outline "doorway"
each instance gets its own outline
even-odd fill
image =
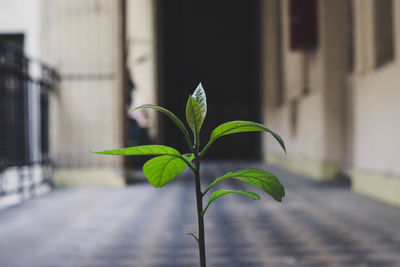
[[[202,129],[201,138],[203,145],[208,141],[211,131],[221,123],[233,120],[248,120],[260,122],[261,118],[260,49],[260,0],[204,0],[200,1],[172,0],[167,1],[159,0],[156,7],[157,17],[157,23],[159,104],[167,108],[183,119],[187,98],[201,81],[206,91],[208,104],[208,114]],[[233,135],[222,138],[208,151],[207,158],[218,159],[261,159],[261,139],[259,133],[247,133],[242,135]],[[185,140],[179,131],[164,116],[160,116],[160,134],[161,140],[164,144],[176,147],[182,151],[187,151]]]

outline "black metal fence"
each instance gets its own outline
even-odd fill
[[[56,87],[58,76],[55,70],[38,60],[28,58],[24,55],[23,48],[0,38],[0,196],[24,192],[32,192],[38,185],[51,181],[51,163],[49,155],[49,93]]]

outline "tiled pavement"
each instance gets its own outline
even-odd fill
[[[125,188],[85,188],[57,190],[48,195],[25,202],[21,205],[0,211],[0,266],[197,266],[198,257],[196,244],[192,237],[183,234],[189,231],[196,232],[196,223],[194,190],[190,173],[186,173],[176,181],[162,189],[155,189],[146,183],[141,183]],[[330,185],[317,183],[277,169],[269,169],[279,176],[286,187],[287,196],[282,203],[273,202],[268,195],[261,195],[261,200],[255,201],[244,196],[228,195],[213,203],[206,215],[207,266],[400,266],[400,210],[353,193],[348,188],[334,184]],[[228,171],[258,165],[239,163],[208,163],[204,169],[203,177],[216,177]],[[225,184],[224,188],[243,188],[243,184],[237,181]]]

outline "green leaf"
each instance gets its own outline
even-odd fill
[[[143,169],[145,175],[148,180],[154,187],[159,188],[169,183],[185,169],[187,165],[183,160],[174,156],[160,156],[149,160],[144,164]],[[193,158],[193,155],[187,158],[190,162]]]
[[[197,242],[199,242],[198,238],[195,234],[191,232],[187,232],[186,234],[185,232],[185,235],[189,235],[193,237]]]
[[[193,132],[194,133],[198,134],[199,133],[204,120],[204,117],[202,116],[202,112],[199,105],[195,99],[191,96],[189,96],[186,107],[186,115],[187,121],[189,125]]]
[[[205,119],[207,111],[207,108],[206,95],[201,83],[200,82],[196,89],[192,95],[192,96],[196,101],[199,105],[200,109],[202,113],[203,120]]]
[[[180,157],[182,156],[177,150],[171,147],[166,146],[162,145],[145,145],[143,146],[137,146],[125,148],[109,150],[94,152],[93,153],[101,154],[116,155],[132,156],[133,155],[168,155]]]
[[[234,172],[230,172],[221,177],[217,178],[213,183],[208,186],[204,193],[205,194],[216,184],[224,180],[234,178],[232,179],[237,179],[248,183],[263,190],[265,192],[270,195],[276,200],[280,202],[285,195],[285,191],[283,185],[281,184],[276,176],[270,173],[257,169],[245,169]]]
[[[232,122],[227,122],[220,125],[216,128],[215,128],[211,134],[210,140],[206,147],[208,148],[210,144],[214,142],[217,139],[223,136],[232,134],[236,133],[247,132],[261,131],[268,132],[277,140],[285,152],[286,152],[285,144],[280,136],[269,129],[263,125],[255,122],[247,121],[230,121]]]
[[[162,107],[149,104],[145,104],[135,108],[134,110],[140,109],[147,108],[153,109],[161,112],[168,116],[178,127],[182,132],[187,140],[190,147],[192,146],[189,134],[183,122],[174,114],[168,110]]]
[[[258,200],[260,199],[259,195],[253,192],[246,191],[240,190],[222,190],[224,189],[216,191],[211,195],[211,196],[207,205],[203,212],[203,216],[204,215],[211,203],[218,198],[224,195],[234,193],[245,195],[246,195],[256,200]]]

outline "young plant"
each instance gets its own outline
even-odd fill
[[[276,139],[286,153],[285,145],[281,137],[263,125],[249,121],[234,121],[223,123],[213,130],[207,144],[201,150],[200,143],[199,134],[207,113],[207,107],[205,91],[200,83],[192,95],[189,96],[186,107],[186,120],[193,134],[193,142],[185,125],[175,114],[162,107],[147,104],[140,106],[135,109],[150,108],[161,112],[168,116],[178,127],[182,132],[187,142],[190,152],[186,154],[182,154],[175,149],[171,147],[160,145],[147,145],[95,152],[101,154],[132,156],[143,155],[152,155],[157,157],[151,159],[146,162],[143,167],[144,173],[148,180],[154,187],[158,188],[162,187],[170,182],[176,177],[188,166],[194,174],[194,179],[197,205],[198,227],[198,235],[191,233],[185,233],[194,237],[198,244],[201,267],[206,267],[206,259],[204,225],[204,216],[211,203],[221,196],[233,193],[245,195],[256,200],[260,199],[259,195],[253,192],[238,190],[218,190],[213,192],[209,198],[207,205],[203,209],[203,199],[207,194],[216,184],[228,179],[236,179],[242,181],[259,188],[271,196],[280,203],[285,194],[284,188],[275,175],[258,169],[244,169],[237,171],[228,173],[215,179],[203,192],[201,188],[200,167],[201,159],[212,144],[218,139],[223,136],[243,132],[268,132]]]

